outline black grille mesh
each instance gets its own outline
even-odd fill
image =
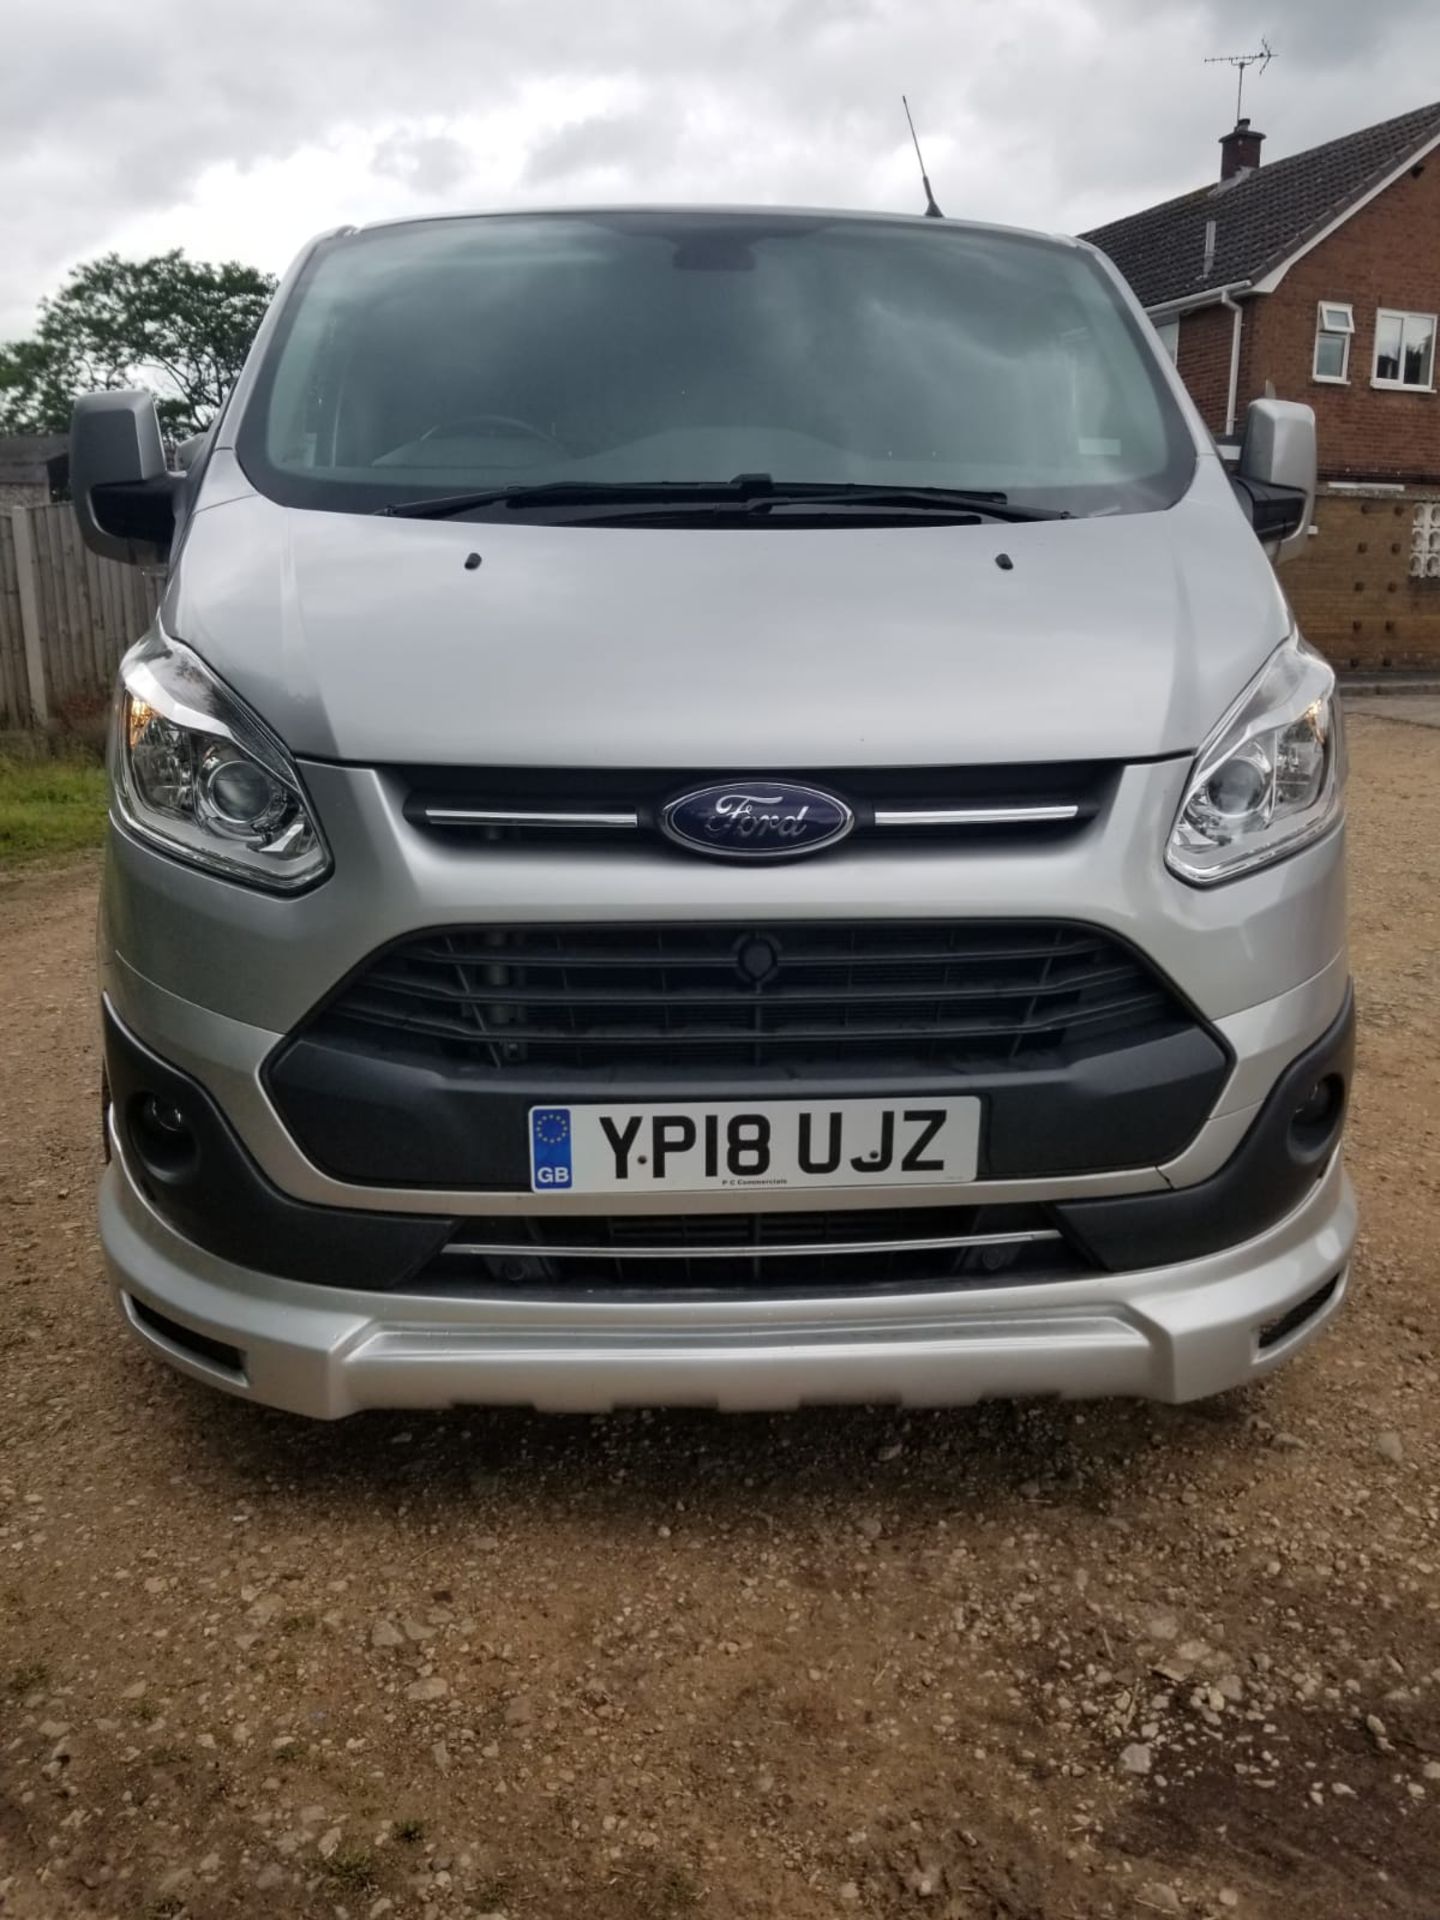
[[[582,1075],[672,1067],[829,1071],[863,1061],[868,1072],[993,1067],[1068,1054],[1086,1044],[1149,1039],[1191,1024],[1185,1010],[1138,955],[1100,931],[1066,922],[862,921],[839,923],[565,925],[437,931],[379,953],[318,1015],[311,1032],[505,1072],[524,1065]]]

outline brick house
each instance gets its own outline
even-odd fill
[[[1262,135],[1243,119],[1222,139],[1219,181],[1086,234],[1116,262],[1147,309],[1208,425],[1221,442],[1242,430],[1247,403],[1268,393],[1313,405],[1317,418],[1322,486],[1311,547],[1283,576],[1304,630],[1341,667],[1440,667],[1440,391],[1436,391],[1440,298],[1440,104],[1435,104],[1262,166]]]

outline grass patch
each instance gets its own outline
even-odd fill
[[[102,766],[89,759],[0,755],[0,867],[13,867],[56,859],[100,845],[104,833],[107,802],[106,774]]]
[[[323,1869],[334,1886],[354,1894],[373,1892],[379,1884],[373,1855],[362,1847],[338,1852],[323,1864]]]
[[[35,1661],[15,1669],[7,1679],[6,1690],[15,1697],[22,1697],[45,1686],[49,1678],[49,1667],[42,1661]]]

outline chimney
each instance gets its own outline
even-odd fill
[[[1252,130],[1249,118],[1239,118],[1233,130],[1220,138],[1222,153],[1220,178],[1223,183],[1260,166],[1260,148],[1265,137],[1263,133]]]

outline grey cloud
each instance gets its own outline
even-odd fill
[[[646,89],[632,106],[612,112],[586,115],[537,140],[527,151],[521,176],[522,186],[543,189],[617,178],[638,187],[643,198],[645,182],[663,178],[668,165],[687,145],[686,115],[677,100],[658,89]]]
[[[639,113],[610,116],[594,116],[570,124],[532,148],[527,157],[523,177],[527,183],[539,184],[608,167],[633,166],[650,144],[651,138],[644,119]]]
[[[375,173],[403,181],[419,193],[443,194],[465,178],[469,165],[469,157],[463,143],[447,134],[416,134],[402,131],[391,135],[375,147],[371,164]]]

